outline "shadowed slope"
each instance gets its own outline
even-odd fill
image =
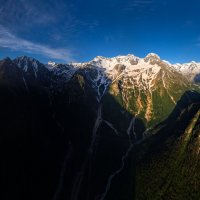
[[[200,195],[199,191],[200,189],[199,180],[200,176],[199,171],[199,150],[200,146],[199,139],[200,101],[200,94],[193,92],[186,92],[180,100],[172,113],[167,120],[157,127],[154,131],[155,135],[148,139],[139,147],[140,149],[138,164],[136,166],[135,182],[136,186],[136,199],[171,199],[175,200],[184,199],[199,199]]]

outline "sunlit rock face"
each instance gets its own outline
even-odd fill
[[[167,119],[172,111],[178,109],[181,116],[175,115],[174,120],[178,120],[186,110],[191,110],[189,105],[187,109],[176,104],[187,91],[192,91],[186,95],[191,105],[196,103],[192,96],[198,96],[199,86],[178,69],[166,61],[161,60],[159,56],[151,53],[144,58],[140,58],[133,55],[121,56],[107,58],[99,56],[88,62],[82,63],[59,64],[51,62],[43,64],[33,58],[19,57],[13,60],[7,59],[0,61],[0,99],[2,137],[1,144],[6,155],[3,159],[4,163],[3,169],[10,172],[9,178],[14,184],[8,186],[17,192],[8,194],[10,199],[14,197],[32,199],[52,199],[56,200],[67,199],[73,200],[116,199],[116,195],[123,198],[125,193],[126,199],[134,198],[133,181],[129,179],[134,161],[129,159],[136,146],[141,144],[153,135],[157,135],[158,131],[155,127],[160,127],[160,123]],[[25,169],[19,180],[16,175],[21,173],[20,169]],[[18,164],[13,170],[13,161]],[[120,186],[122,181],[127,184]],[[122,195],[121,191],[126,191]],[[26,157],[27,161],[23,162]]]
[[[187,77],[187,79],[195,83],[199,83],[199,77],[198,79],[200,72],[200,63],[199,63],[192,61],[192,62],[181,64],[175,64],[171,66],[174,68],[186,77]]]

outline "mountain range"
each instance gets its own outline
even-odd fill
[[[199,156],[200,142],[199,138],[200,114],[200,63],[193,62],[184,64],[172,64],[153,53],[149,53],[144,59],[131,55],[108,58],[99,56],[88,62],[81,63],[59,64],[52,62],[43,64],[36,60],[25,56],[19,57],[13,60],[6,58],[0,61],[0,101],[1,117],[0,124],[1,128],[2,168],[2,181],[9,190],[5,199],[43,199],[62,200],[67,199],[72,200],[149,199],[200,199],[199,170]]]

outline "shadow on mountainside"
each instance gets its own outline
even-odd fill
[[[80,69],[73,77],[64,90],[67,92],[67,98],[61,106],[62,110],[62,114],[57,112],[57,117],[62,116],[62,119],[69,119],[68,123],[62,123],[63,125],[67,125],[66,129],[70,138],[73,153],[67,162],[62,178],[62,188],[56,191],[56,199],[69,199],[73,200],[80,199],[107,199],[107,194],[110,190],[110,184],[112,184],[113,180],[123,169],[131,145],[137,140],[141,138],[145,128],[141,120],[137,118],[133,121],[134,117],[129,113],[120,105],[116,101],[108,92],[103,97],[99,103],[96,97],[97,93],[94,91],[93,84],[90,78],[97,76],[97,72],[92,69]],[[129,190],[132,186],[128,179],[124,186],[127,190],[127,195],[125,192],[123,195],[130,199],[130,194]],[[54,99],[58,100],[63,98],[62,94],[61,97]],[[70,102],[67,106],[66,102]]]
[[[150,130],[151,137],[149,137],[140,145],[145,146],[146,150],[148,146],[149,149],[155,149],[159,146],[162,146],[163,142],[165,142],[168,138],[172,136],[178,138],[185,130],[190,122],[190,121],[194,116],[199,108],[200,102],[200,93],[199,93],[195,91],[186,91],[181,98],[177,103],[176,106],[167,119],[162,122],[154,127],[152,130]],[[150,153],[152,151],[146,151]]]
[[[45,79],[47,81],[40,81],[33,75],[34,83],[28,77],[32,77],[31,70],[27,75],[12,61],[8,59],[0,63],[0,104],[1,114],[0,125],[1,129],[0,142],[2,157],[1,163],[2,182],[8,190],[3,199],[14,199],[51,200],[62,200],[66,199],[73,200],[110,200],[117,199],[130,200],[147,190],[143,186],[138,190],[137,182],[145,185],[156,179],[157,174],[147,174],[148,180],[138,178],[136,171],[140,165],[151,163],[151,159],[158,155],[159,156],[169,148],[168,141],[171,147],[182,135],[199,107],[200,97],[199,93],[192,91],[185,92],[168,118],[151,130],[151,136],[142,142],[145,126],[142,119],[135,117],[130,113],[119,103],[118,99],[109,92],[109,86],[103,98],[98,98],[106,88],[97,78],[100,72],[106,81],[111,81],[100,68],[91,66],[77,70],[69,82],[60,82],[44,70],[46,75],[44,79],[41,73],[40,80]],[[53,86],[48,87],[53,79]],[[117,87],[120,91],[120,82]],[[140,176],[142,171],[137,171]]]
[[[193,117],[197,110],[200,102],[200,93],[199,93],[195,91],[186,91],[182,96],[180,100],[178,101],[176,106],[172,112],[166,120],[155,127],[155,129],[157,132],[156,136],[154,137],[159,137],[159,135],[166,136],[171,136],[171,134],[174,134],[174,129],[178,130],[180,130],[176,132],[177,137],[178,135],[184,131],[188,124],[190,119]],[[164,135],[163,130],[163,129],[167,131],[164,132],[166,132]]]
[[[134,187],[135,193],[135,199],[184,199],[199,199],[200,192],[199,194],[200,185],[195,181],[198,181],[200,177],[199,170],[197,162],[198,158],[198,154],[195,153],[193,149],[198,149],[200,145],[196,143],[198,136],[193,136],[193,129],[188,129],[189,126],[194,119],[200,107],[200,95],[198,92],[190,91],[186,91],[178,102],[175,108],[167,119],[152,130],[153,135],[140,144],[134,147],[132,153],[132,161],[135,174],[133,179],[135,183]],[[188,136],[188,131],[192,131]],[[191,190],[194,195],[191,196]],[[173,195],[176,194],[176,197]]]
[[[194,80],[195,83],[200,83],[200,74],[196,74],[198,75],[195,75]]]
[[[88,69],[81,69],[77,71],[69,82],[61,85],[59,90],[53,91],[46,86],[29,82],[25,83],[26,75],[10,59],[0,63],[0,106],[1,114],[0,125],[1,129],[0,140],[1,152],[2,156],[1,165],[2,182],[8,191],[1,199],[23,199],[42,200],[49,199],[60,200],[64,199],[75,200],[79,200],[109,199],[108,194],[111,188],[109,183],[112,185],[116,177],[125,169],[127,175],[123,177],[124,182],[119,192],[122,196],[114,199],[128,199],[132,198],[132,181],[129,175],[130,171],[126,167],[127,162],[129,163],[128,154],[131,149],[134,142],[142,138],[145,127],[141,119],[135,118],[129,113],[108,93],[98,103],[91,81],[86,74],[91,73],[95,76],[97,72],[92,72]]]

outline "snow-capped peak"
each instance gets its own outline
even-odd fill
[[[90,67],[94,68],[98,71],[99,75],[99,80],[102,74],[106,75],[110,80],[114,80],[118,77],[135,77],[138,83],[138,78],[142,76],[143,80],[147,80],[146,84],[150,85],[153,80],[161,70],[170,70],[173,74],[173,69],[174,70],[182,74],[189,79],[193,81],[197,74],[200,74],[200,63],[194,62],[187,63],[183,64],[172,64],[165,60],[161,60],[160,56],[155,53],[148,53],[145,58],[141,58],[131,54],[125,55],[120,55],[115,57],[107,58],[109,57],[97,56],[92,60],[88,62],[80,63],[72,63],[72,67],[77,68],[86,68]],[[149,84],[148,80],[152,80]]]
[[[189,80],[193,81],[197,80],[195,79],[200,73],[200,63],[194,61],[190,61],[192,62],[182,64],[178,63],[171,66],[172,67],[187,77]]]
[[[106,70],[107,71],[113,70],[115,66],[119,64],[122,65],[129,66],[136,65],[140,59],[140,58],[135,56],[131,54],[129,54],[124,56],[120,55],[115,57],[109,58],[104,57],[100,56],[95,57],[95,58],[87,63],[82,63],[85,64],[90,64],[90,65],[98,67]]]
[[[145,56],[148,57],[156,57],[160,59],[160,56],[158,54],[154,53],[149,53]]]
[[[95,61],[96,61],[108,59],[108,58],[101,56],[97,56],[92,60]]]
[[[50,61],[48,62],[48,66],[52,67],[56,67],[58,65],[54,62]]]
[[[114,60],[118,60],[118,62],[121,61],[125,61],[133,59],[139,59],[139,57],[137,57],[132,54],[127,54],[129,55],[119,55],[115,57],[111,57],[111,58],[101,56],[97,56],[91,61],[95,61],[95,62],[103,60],[107,60],[111,61]]]
[[[151,61],[149,62],[154,61],[160,61],[160,57],[156,54],[154,53],[151,53],[147,54],[147,55],[144,59],[146,62]]]

